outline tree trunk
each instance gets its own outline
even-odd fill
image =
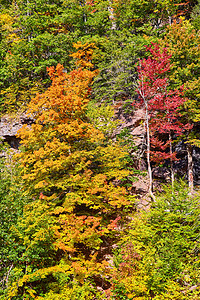
[[[172,18],[169,12],[170,11],[167,11],[168,15],[169,23],[170,27],[172,24]]]
[[[116,30],[117,26],[116,27],[116,22],[114,16],[112,5],[112,1],[109,1],[110,7],[109,5],[108,10],[110,14],[109,19],[110,19],[112,24],[111,29],[112,30]]]
[[[192,145],[188,144],[187,145],[188,164],[188,182],[191,196],[194,192],[194,185],[193,170],[193,166],[192,151],[193,150]]]
[[[149,121],[149,117],[148,102],[143,92],[143,78],[142,81],[142,86],[139,90],[140,95],[144,102],[145,108],[145,114],[146,130],[146,134],[147,152],[147,164],[148,168],[149,186],[149,194],[152,200],[155,201],[155,197],[153,194],[153,183],[152,172],[150,160],[150,136]]]
[[[171,131],[169,134],[169,138],[170,152],[170,163],[171,173],[171,177],[172,191],[174,187],[174,174],[173,161],[172,156],[173,152],[172,145],[172,140]]]
[[[150,161],[150,138],[149,123],[148,106],[147,102],[145,100],[145,106],[146,122],[146,126],[147,142],[147,162],[148,168],[149,184],[149,191],[150,197],[151,197],[154,202],[155,200],[155,196],[153,194],[153,186],[152,171]]]

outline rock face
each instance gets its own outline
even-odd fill
[[[143,109],[139,109],[135,111],[131,114],[125,114],[119,109],[116,113],[116,117],[122,121],[122,123],[120,127],[119,126],[119,131],[120,131],[125,128],[127,128],[129,129],[132,136],[133,136],[134,144],[137,146],[141,145],[142,142],[144,138],[145,132],[144,122],[145,118],[145,113]]]
[[[143,109],[139,109],[131,114],[124,114],[120,108],[116,113],[117,118],[123,122],[119,129],[119,131],[125,128],[129,129],[133,139],[135,145],[138,149],[136,154],[138,162],[137,167],[139,170],[143,171],[147,170],[147,166],[145,156],[146,147],[145,138],[145,113]],[[188,165],[187,156],[186,145],[184,141],[180,141],[175,147],[174,151],[176,151],[178,160],[174,162],[174,168],[175,174],[177,178],[188,179],[187,169]],[[158,189],[161,183],[168,183],[171,181],[170,166],[170,162],[166,161],[162,166],[157,166],[152,163],[152,168],[154,184],[155,188]],[[194,185],[200,185],[200,148],[197,147],[193,147],[193,165]],[[148,192],[148,180],[144,177],[140,177],[138,181],[133,184],[136,194],[143,195]],[[200,132],[200,123],[196,129],[196,130]]]
[[[20,116],[13,118],[9,116],[5,116],[1,118],[0,123],[0,137],[3,141],[8,143],[13,149],[18,149],[19,145],[20,139],[16,137],[17,131],[25,124],[30,125],[34,122],[33,121],[30,117],[29,119],[25,114],[20,115]]]

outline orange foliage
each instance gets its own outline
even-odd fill
[[[99,275],[106,272],[107,262],[100,255],[102,243],[111,232],[115,230],[119,218],[112,221],[112,216],[119,215],[118,209],[125,205],[129,205],[130,201],[125,188],[115,185],[114,179],[120,180],[130,173],[123,169],[123,157],[127,154],[116,144],[104,145],[104,136],[99,130],[95,129],[86,116],[86,111],[89,100],[92,81],[97,72],[86,69],[91,66],[92,51],[89,46],[79,44],[75,47],[84,49],[84,56],[80,50],[72,56],[79,59],[81,67],[66,74],[62,65],[48,69],[52,84],[44,93],[36,96],[29,104],[29,112],[35,119],[35,123],[30,127],[24,126],[17,134],[22,140],[23,151],[18,155],[22,168],[22,176],[30,193],[35,199],[39,199],[35,208],[27,209],[27,217],[35,224],[40,220],[39,216],[33,221],[31,215],[37,215],[36,211],[45,204],[46,205],[42,212],[46,217],[48,230],[53,237],[52,246],[54,250],[54,257],[63,257],[64,268],[62,272],[72,276],[82,284],[84,278]],[[32,244],[34,248],[40,238],[39,246],[46,247],[45,236],[38,233],[33,235],[33,229],[31,229],[31,239],[35,240]],[[25,286],[34,276],[31,270],[30,275],[23,281]],[[52,266],[45,265],[46,274],[51,273]],[[44,274],[43,267],[36,275]],[[31,244],[27,244],[27,251],[30,251]],[[59,259],[53,263],[59,266]],[[39,224],[30,228],[40,228]],[[31,264],[34,266],[34,259]]]

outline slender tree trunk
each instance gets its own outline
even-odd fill
[[[172,18],[169,11],[167,9],[169,23],[170,27],[172,24]]]
[[[148,102],[144,94],[143,89],[143,78],[142,81],[142,86],[140,90],[139,91],[140,95],[144,102],[145,109],[145,113],[146,129],[146,133],[147,151],[147,164],[148,168],[149,184],[149,194],[152,200],[155,201],[155,197],[153,193],[153,181],[151,165],[150,160],[150,134],[149,121],[149,117]]]
[[[29,5],[29,0],[27,0],[27,8],[28,8],[27,12],[27,16],[30,16],[30,12],[28,7]]]
[[[192,145],[188,144],[187,143],[187,147],[188,163],[188,181],[190,192],[190,194],[193,194],[194,192],[194,185],[193,170],[193,165],[192,152],[193,148],[192,150]]]
[[[152,171],[150,161],[150,137],[149,122],[148,105],[146,101],[145,102],[145,108],[146,122],[146,126],[147,142],[147,164],[148,168],[149,184],[149,191],[150,197],[151,197],[154,202],[155,200],[155,196],[153,194],[153,184]]]
[[[5,281],[6,281],[6,288],[8,288],[8,284],[10,273],[13,267],[13,265],[12,263],[7,273]]]
[[[27,11],[26,16],[29,17],[30,17],[31,13],[31,11],[29,9],[29,0],[27,0]],[[30,33],[27,38],[29,43],[31,40],[32,33]]]
[[[169,138],[170,152],[170,163],[171,173],[171,177],[172,191],[174,187],[174,174],[173,161],[172,156],[173,152],[172,145],[172,140],[171,131],[169,134]]]
[[[109,1],[110,7],[109,5],[108,10],[110,14],[109,19],[110,19],[112,24],[111,29],[112,30],[116,30],[117,26],[116,27],[116,22],[114,17],[112,5],[112,1]]]

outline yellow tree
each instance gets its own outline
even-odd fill
[[[64,72],[60,64],[55,68],[48,68],[52,83],[45,93],[38,95],[30,102],[29,112],[35,119],[35,123],[30,127],[24,126],[17,135],[22,139],[22,151],[18,157],[21,163],[23,181],[32,198],[31,203],[24,209],[24,217],[15,229],[18,240],[22,239],[26,248],[21,258],[24,265],[16,271],[14,283],[10,285],[8,298],[24,296],[40,299],[75,299],[82,294],[83,299],[92,299],[93,295],[98,295],[97,290],[94,291],[95,282],[104,282],[103,278],[109,269],[103,254],[106,246],[110,247],[114,238],[113,231],[122,213],[122,206],[130,205],[131,199],[125,188],[119,185],[120,180],[129,174],[123,167],[123,158],[126,154],[118,145],[111,143],[105,146],[103,134],[92,125],[87,119],[86,112],[92,81],[97,72],[81,68],[72,71],[68,74]],[[93,279],[93,288],[90,284]],[[87,62],[87,50],[85,59]]]

